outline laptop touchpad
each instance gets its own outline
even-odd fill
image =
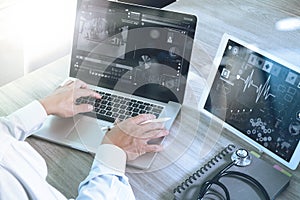
[[[104,135],[101,130],[101,127],[105,126],[104,125],[104,124],[98,120],[94,118],[84,116],[79,119],[79,120],[74,127],[74,128],[66,137],[66,139],[71,141],[77,144],[87,151],[91,152],[95,152],[97,148],[100,144]]]
[[[59,138],[63,138],[70,133],[70,132],[74,127],[76,123],[76,119],[72,118],[61,118],[56,116],[50,115],[43,124],[43,127],[34,133],[34,135],[39,136],[44,138],[55,139]]]

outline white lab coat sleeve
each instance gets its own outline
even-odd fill
[[[2,130],[2,133],[7,133],[14,137],[15,139],[20,140],[24,140],[29,136],[36,130],[41,127],[42,123],[46,120],[47,114],[44,108],[40,103],[40,102],[36,100],[22,108],[16,111],[9,115],[10,116],[0,118],[0,130]]]
[[[98,149],[90,172],[86,179],[80,183],[77,200],[89,199],[93,199],[106,200],[106,199],[113,200],[120,200],[118,199],[127,200],[134,200],[135,198],[127,177],[125,176],[126,154],[123,150],[116,146],[108,144],[101,144]]]

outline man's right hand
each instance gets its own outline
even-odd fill
[[[119,123],[116,123],[115,127],[106,133],[102,142],[104,144],[113,144],[119,147],[125,151],[127,155],[127,160],[133,160],[145,153],[150,152],[157,152],[163,149],[162,145],[152,144],[148,144],[149,140],[162,137],[168,135],[169,131],[164,128],[164,123],[154,122],[143,124],[142,123],[148,120],[155,119],[155,116],[150,114],[142,114],[135,117],[130,118]]]

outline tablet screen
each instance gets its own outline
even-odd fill
[[[273,60],[258,53],[232,40],[228,40],[219,66],[207,99],[204,106],[204,109],[223,120],[228,124],[238,130],[248,138],[269,150],[286,161],[289,162],[299,142],[300,134],[300,74],[286,66],[278,63]]]

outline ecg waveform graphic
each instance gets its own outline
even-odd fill
[[[271,76],[270,75],[264,84],[260,84],[259,86],[254,83],[253,78],[254,70],[252,70],[250,75],[245,79],[239,76],[237,78],[243,81],[245,85],[243,89],[243,92],[245,92],[248,88],[252,86],[252,87],[256,88],[256,92],[257,96],[256,95],[256,100],[255,102],[257,103],[259,99],[260,99],[262,95],[266,101],[269,97],[277,97],[274,94],[270,93],[271,86],[269,85]]]

